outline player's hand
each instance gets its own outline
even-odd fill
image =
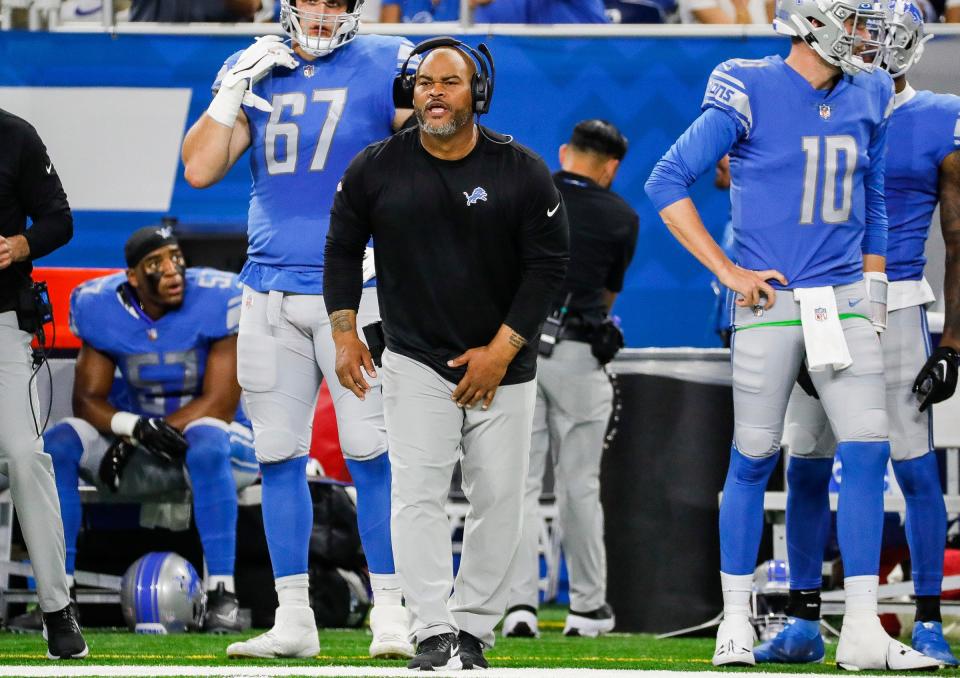
[[[945,346],[939,346],[928,359],[917,375],[912,390],[919,397],[919,411],[923,412],[933,404],[943,401],[951,397],[956,389],[958,378],[958,366],[960,366],[960,355],[955,349]]]
[[[775,289],[766,281],[776,280],[786,287],[788,281],[779,271],[773,270],[753,271],[734,265],[717,277],[722,284],[737,293],[736,305],[743,307],[753,307],[760,306],[765,309],[769,309],[774,306],[776,297]]]
[[[186,454],[188,442],[180,431],[161,418],[153,418],[141,417],[134,428],[132,437],[136,442],[149,452],[170,463],[182,461]]]
[[[341,385],[355,394],[360,400],[364,400],[366,393],[371,387],[364,376],[364,372],[372,379],[377,376],[372,356],[368,348],[359,338],[356,332],[335,334],[336,355],[335,370]]]
[[[490,346],[484,346],[469,350],[447,363],[451,367],[467,366],[467,372],[452,394],[452,398],[458,406],[470,408],[482,401],[482,409],[488,409],[510,363],[511,357],[505,355]]]
[[[230,88],[245,82],[246,93],[243,98],[243,103],[267,112],[272,112],[272,105],[261,97],[253,93],[252,89],[254,84],[269,73],[275,66],[282,66],[294,70],[298,63],[290,46],[284,43],[280,36],[271,35],[257,38],[255,42],[243,52],[234,65],[222,79],[220,86]]]
[[[0,236],[0,271],[7,268],[14,262],[14,256],[13,249],[8,239]]]
[[[103,484],[113,492],[118,492],[124,471],[135,450],[136,446],[119,436],[110,446],[100,464],[98,471],[99,477]]]

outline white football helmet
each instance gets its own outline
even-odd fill
[[[845,73],[852,75],[862,71],[871,72],[882,58],[886,30],[885,13],[880,2],[859,2],[855,0],[777,0],[774,28],[778,33],[799,38],[805,42],[828,63],[838,67]]]
[[[280,24],[283,29],[305,52],[318,57],[326,56],[339,47],[353,40],[358,32],[364,0],[347,0],[347,11],[339,14],[326,14],[297,7],[297,0],[281,0]],[[329,29],[329,36],[323,36],[324,29]]]
[[[882,62],[885,69],[895,78],[902,76],[922,57],[925,43],[934,36],[924,34],[923,14],[918,6],[909,0],[890,0],[887,5],[886,14],[887,31],[886,44]]]
[[[185,559],[173,552],[151,552],[141,557],[128,568],[121,582],[121,607],[126,623],[131,630],[143,634],[155,634],[182,633],[186,631],[199,629],[204,615],[206,597],[201,580],[193,566]]]

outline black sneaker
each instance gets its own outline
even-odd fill
[[[236,633],[243,630],[239,617],[240,608],[237,596],[233,593],[226,591],[224,586],[221,582],[214,591],[207,591],[206,610],[203,619],[202,629],[204,633],[219,634]]]
[[[463,669],[488,669],[489,665],[483,654],[484,643],[470,633],[463,631],[459,631],[458,638],[460,645],[460,649],[459,653]]]
[[[43,620],[42,611],[38,605],[31,610],[15,617],[8,622],[7,627],[10,632],[23,634],[42,633],[43,629]],[[70,598],[70,608],[75,619],[80,620],[79,609],[76,600],[76,595],[75,588],[71,587],[69,592]]]
[[[47,659],[78,659],[87,656],[88,649],[77,622],[69,605],[61,610],[55,612],[42,614],[43,622],[43,633],[48,645]]]
[[[445,633],[428,637],[416,646],[417,653],[407,666],[408,669],[431,671],[438,669],[462,669],[459,653],[460,645],[457,637],[452,633]]]

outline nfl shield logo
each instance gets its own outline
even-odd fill
[[[312,78],[315,74],[315,68],[313,64],[308,64],[304,66],[303,71],[304,76],[308,78]]]
[[[826,308],[822,307],[817,307],[815,310],[815,319],[820,322],[825,321],[827,318],[828,313]]]
[[[831,107],[826,104],[819,104],[819,111],[820,117],[824,120],[829,120],[831,116]]]

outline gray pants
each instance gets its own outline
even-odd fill
[[[505,611],[509,592],[509,575],[520,543],[524,482],[527,474],[536,382],[499,387],[490,409],[460,409],[450,398],[456,387],[424,364],[386,350],[382,369],[384,408],[392,469],[392,528],[395,563],[412,621],[411,633],[417,643],[440,633],[467,631],[491,647],[494,642],[493,630]],[[463,491],[471,505],[465,521],[460,567],[457,578],[453,581],[450,525],[444,509],[456,461],[461,461]]]
[[[524,605],[537,607],[539,590],[539,538],[540,532],[539,501],[548,454],[553,466],[561,541],[570,577],[570,609],[584,613],[602,607],[606,602],[606,556],[604,542],[604,518],[600,500],[600,467],[604,438],[612,408],[613,388],[606,373],[591,353],[589,343],[564,340],[557,345],[551,358],[540,357],[538,361],[537,397],[525,498],[523,533],[508,606]]]
[[[886,331],[880,337],[883,355],[886,401],[890,432],[891,457],[895,462],[918,458],[932,451],[931,409],[924,413],[919,412],[916,395],[912,393],[912,386],[917,374],[931,353],[925,306],[914,306],[890,312]],[[836,439],[821,403],[796,387],[791,396],[787,411],[782,447],[792,455],[808,458],[831,458],[836,448]]]
[[[0,433],[0,472],[8,476],[11,493],[33,567],[41,610],[48,612],[58,611],[69,604],[69,594],[65,571],[65,551],[63,529],[51,458],[43,450],[43,442],[35,427],[35,416],[40,417],[40,408],[35,386],[30,385],[32,366],[30,356],[30,335],[19,330],[15,312],[0,313]]]
[[[779,292],[773,308],[757,318],[749,308],[736,307],[735,316],[735,332],[732,355],[735,420],[734,443],[742,454],[752,457],[768,457],[780,448],[787,406],[805,351],[800,325],[783,325],[799,319],[800,309],[791,292]],[[888,438],[883,361],[879,339],[870,322],[866,318],[855,317],[841,321],[853,364],[843,370],[826,369],[810,373],[828,417],[840,441],[882,441]],[[866,296],[863,282],[835,287],[838,308],[841,314],[863,306]]]

